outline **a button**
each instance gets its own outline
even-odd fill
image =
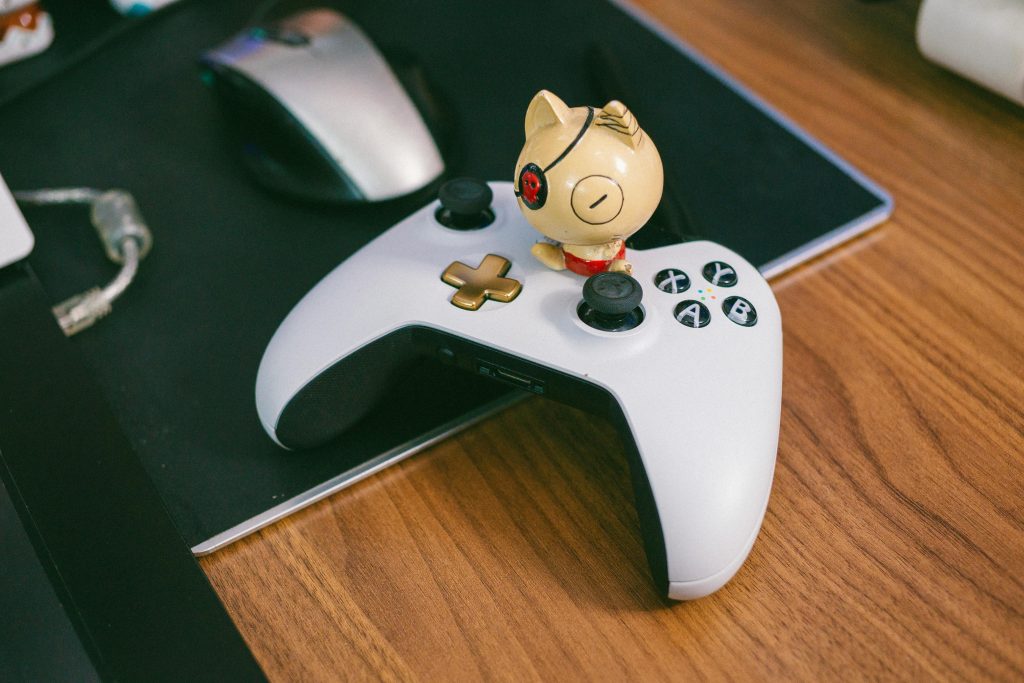
[[[722,310],[731,321],[739,325],[746,327],[750,327],[756,324],[757,320],[757,314],[753,305],[747,300],[742,297],[736,296],[726,298],[723,302]]]
[[[655,277],[655,284],[659,290],[669,293],[681,293],[687,291],[690,286],[690,278],[683,271],[676,269],[664,269],[657,273]]]
[[[521,283],[513,279],[504,277],[511,267],[511,263],[505,258],[488,253],[478,267],[474,268],[457,261],[449,265],[442,274],[441,279],[446,283],[458,289],[451,299],[452,304],[466,310],[478,310],[487,299],[503,302],[509,302],[516,298],[522,289]]]
[[[731,287],[737,284],[738,280],[738,276],[735,270],[729,264],[719,261],[714,261],[705,265],[702,272],[705,279],[712,284],[716,286],[727,287]]]
[[[684,300],[677,305],[674,312],[674,316],[679,323],[692,328],[701,328],[710,324],[710,310],[702,303],[695,300]]]

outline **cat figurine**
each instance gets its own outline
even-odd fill
[[[589,106],[570,108],[553,93],[543,89],[532,98],[525,117],[526,140],[515,167],[515,190],[520,208],[529,223],[542,234],[556,243],[540,242],[532,247],[532,254],[546,266],[556,270],[567,269],[587,277],[607,270],[631,274],[631,266],[626,259],[625,240],[645,225],[657,207],[663,192],[663,167],[657,147],[624,104],[613,100],[600,109]]]

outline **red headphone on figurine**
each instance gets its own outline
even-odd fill
[[[542,169],[538,164],[531,162],[524,165],[518,175],[515,195],[522,200],[526,207],[532,210],[537,210],[544,206],[548,191],[546,172],[550,170],[567,156],[578,144],[586,132],[594,118],[595,114],[594,108],[587,106],[587,117],[581,129],[574,139],[553,162]]]

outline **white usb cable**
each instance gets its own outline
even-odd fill
[[[152,236],[133,197],[126,191],[117,189],[105,191],[89,188],[63,188],[13,192],[13,196],[19,203],[37,205],[80,204],[91,206],[91,220],[110,260],[121,265],[121,269],[113,280],[103,288],[95,287],[75,295],[56,305],[52,310],[65,334],[71,336],[89,327],[111,311],[113,301],[123,294],[136,275],[140,262],[152,248]]]

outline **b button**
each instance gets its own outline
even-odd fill
[[[733,296],[725,299],[721,308],[725,314],[732,322],[745,327],[750,327],[756,324],[757,320],[757,314],[753,305],[747,300],[742,297],[737,296]]]
[[[701,328],[709,324],[710,320],[710,310],[702,303],[695,300],[684,300],[675,307],[674,316],[679,323],[692,328]]]

